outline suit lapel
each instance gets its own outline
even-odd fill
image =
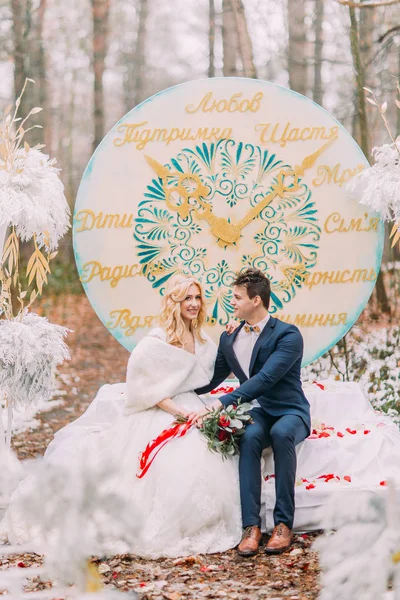
[[[251,377],[252,372],[257,355],[259,350],[264,342],[270,334],[276,323],[276,319],[271,316],[270,317],[267,323],[260,334],[253,349],[253,350],[250,362],[249,371],[249,376]]]
[[[230,335],[226,335],[226,351],[230,358],[231,362],[233,362],[235,366],[235,374],[240,380],[244,380],[249,379],[243,371],[239,363],[235,353],[233,347],[234,342],[239,332],[245,324],[245,321],[242,321],[237,329]]]

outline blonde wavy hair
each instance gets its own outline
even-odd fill
[[[206,319],[206,309],[203,289],[200,283],[197,279],[183,275],[176,275],[170,279],[163,297],[161,311],[159,319],[161,327],[166,331],[167,343],[176,346],[183,347],[183,341],[186,328],[181,313],[181,303],[185,300],[190,286],[194,284],[198,287],[201,298],[201,304],[197,319],[191,325],[191,329],[195,338],[202,344],[206,341],[201,334],[201,328]]]

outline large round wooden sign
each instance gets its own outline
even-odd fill
[[[217,78],[186,83],[161,92],[134,108],[113,127],[94,154],[82,178],[75,209],[73,229],[76,259],[81,281],[92,304],[103,323],[120,343],[130,350],[155,324],[168,278],[183,271],[202,280],[208,305],[208,331],[216,341],[231,315],[231,283],[236,272],[247,266],[256,266],[269,276],[272,286],[270,314],[300,327],[305,340],[304,364],[310,363],[339,340],[354,323],[370,296],[377,277],[383,246],[383,228],[377,216],[366,212],[346,190],[346,182],[368,164],[353,138],[331,115],[310,100],[275,84],[244,78]]]

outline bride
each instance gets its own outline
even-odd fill
[[[208,384],[212,376],[216,354],[216,344],[201,330],[207,316],[202,287],[196,279],[178,275],[171,280],[163,298],[160,319],[161,327],[154,329],[140,341],[132,352],[128,362],[126,384],[103,385],[84,415],[58,432],[46,451],[44,459],[52,463],[73,468],[74,460],[100,448],[105,459],[113,457],[119,466],[115,479],[115,489],[128,498],[139,530],[130,552],[148,558],[183,556],[198,553],[211,553],[224,551],[235,546],[240,540],[242,534],[237,466],[236,458],[222,461],[221,455],[209,452],[205,439],[195,426],[184,437],[175,439],[165,445],[143,477],[136,476],[139,470],[139,455],[163,430],[172,426],[176,415],[182,415],[190,419],[205,406],[193,390]],[[9,523],[8,534],[11,543],[26,543],[27,529],[23,527],[23,517],[14,510],[12,499],[6,517]]]

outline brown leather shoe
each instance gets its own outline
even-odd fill
[[[265,554],[279,554],[283,552],[289,548],[291,544],[293,535],[291,530],[283,523],[279,523],[274,529],[265,549]]]
[[[239,555],[248,557],[256,555],[258,552],[259,547],[262,537],[261,529],[257,526],[247,526],[244,531],[241,542],[240,542],[237,550]]]

